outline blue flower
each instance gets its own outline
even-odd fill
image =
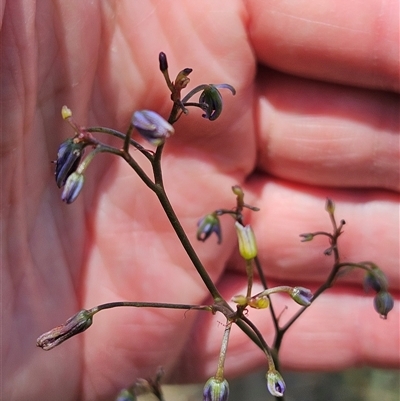
[[[213,233],[217,234],[218,240],[218,244],[220,244],[222,240],[222,236],[219,218],[213,213],[205,216],[200,219],[197,224],[198,225],[197,236],[196,234],[198,240],[203,242],[208,239],[209,236]]]
[[[58,151],[56,163],[56,167],[55,174],[56,182],[59,188],[65,185],[67,179],[77,168],[82,158],[84,151],[84,146],[86,145],[81,142],[77,142],[73,139],[69,138],[60,145]]]
[[[213,378],[208,379],[204,387],[203,392],[203,401],[227,401],[229,394],[229,385],[226,379],[219,379],[215,377],[211,377]]]
[[[61,197],[62,200],[69,204],[75,201],[82,189],[84,182],[84,175],[77,172],[73,172],[68,178],[65,184]]]
[[[279,372],[274,369],[272,370],[273,369],[269,370],[266,376],[267,382],[267,386],[270,393],[275,397],[282,397],[284,394],[286,387],[285,383],[282,377]]]
[[[309,306],[311,303],[313,296],[312,292],[308,289],[303,287],[295,287],[290,291],[290,295],[295,302],[303,306]]]
[[[174,128],[165,119],[155,112],[150,110],[141,110],[133,113],[132,119],[132,124],[137,130],[142,137],[155,146],[158,146],[164,143],[165,139],[171,136],[174,132]]]

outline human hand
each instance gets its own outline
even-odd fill
[[[102,125],[125,131],[134,110],[152,109],[167,117],[170,107],[169,95],[156,61],[160,50],[168,55],[171,74],[185,67],[193,68],[191,85],[226,82],[236,87],[237,96],[225,95],[223,115],[215,122],[204,121],[195,109],[175,125],[176,134],[167,141],[163,165],[167,193],[193,242],[198,218],[211,210],[235,204],[230,187],[238,183],[245,189],[246,201],[262,210],[249,216],[258,240],[260,257],[271,285],[284,283],[316,288],[327,276],[331,260],[322,254],[325,242],[300,243],[298,233],[330,228],[323,206],[327,195],[337,203],[337,216],[349,222],[340,241],[343,260],[374,260],[386,272],[397,300],[387,321],[381,321],[372,306],[372,297],[362,293],[359,275],[343,278],[311,307],[288,333],[281,354],[283,365],[289,368],[336,369],[363,363],[391,367],[398,366],[399,323],[398,304],[399,185],[398,58],[398,22],[392,1],[383,6],[371,0],[352,13],[349,4],[331,0],[286,4],[257,1],[150,2],[26,2],[15,0],[4,3],[1,34],[2,62],[2,209],[3,233],[2,282],[4,399],[106,400],[137,377],[152,376],[156,366],[163,365],[168,375],[181,380],[202,380],[214,374],[223,330],[216,317],[194,312],[147,310],[114,310],[95,316],[93,328],[48,353],[33,347],[39,334],[61,323],[82,308],[117,300],[208,303],[207,291],[180,246],[154,195],[146,188],[124,162],[103,154],[90,165],[84,188],[76,203],[67,206],[60,201],[50,161],[55,159],[58,145],[73,133],[59,115],[64,103],[72,109],[76,121],[86,125]],[[242,264],[236,256],[235,232],[224,222],[223,243],[194,243],[200,257],[227,300],[244,290],[246,281]],[[235,328],[232,333],[226,368],[227,377],[267,364],[261,351]],[[269,340],[274,332],[265,312],[255,311],[248,314]],[[290,316],[291,302],[278,296],[273,299],[278,311],[288,306],[282,318]]]

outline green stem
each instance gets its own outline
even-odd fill
[[[112,302],[99,305],[89,310],[89,312],[94,314],[100,311],[113,308],[120,307],[133,307],[140,308],[144,307],[151,308],[178,309],[191,310],[201,310],[205,311],[214,312],[214,307],[211,305],[198,305],[180,304],[166,303],[144,302],[122,301],[118,301],[116,302]]]
[[[182,245],[190,259],[216,303],[223,303],[228,305],[214,284],[200,260],[189,240],[175,213],[171,204],[165,192],[164,188],[157,183],[156,185],[155,192],[171,224]]]

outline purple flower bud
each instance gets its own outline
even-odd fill
[[[92,323],[92,319],[93,313],[84,309],[79,312],[67,320],[64,324],[53,329],[41,335],[37,340],[37,346],[42,348],[44,350],[50,350],[65,341],[71,337],[84,331],[90,327]]]
[[[203,392],[203,401],[227,401],[229,394],[229,385],[226,379],[218,379],[215,377],[211,377],[213,378],[208,379],[204,387]]]
[[[297,303],[303,306],[309,306],[313,297],[313,296],[312,292],[308,289],[303,287],[294,287],[289,293],[292,299]]]
[[[133,113],[132,119],[132,124],[137,130],[142,137],[155,146],[158,146],[164,143],[165,139],[171,136],[174,132],[174,128],[165,119],[155,112],[150,110],[141,110]]]
[[[213,232],[217,235],[218,239],[218,244],[220,244],[222,240],[222,236],[219,218],[213,213],[205,216],[200,219],[197,224],[198,225],[197,236],[198,240],[203,242],[208,239],[208,238]]]
[[[204,106],[203,108],[205,112],[202,116],[207,119],[211,121],[216,120],[222,112],[223,104],[222,96],[218,89],[219,88],[224,88],[229,89],[234,96],[236,92],[232,85],[226,84],[221,84],[217,85],[209,84],[211,85],[206,85],[203,91],[200,95],[199,99],[199,103]]]
[[[56,168],[55,172],[56,182],[60,189],[65,183],[67,179],[77,168],[80,162],[84,152],[84,143],[76,143],[73,138],[69,138],[60,145],[58,151],[56,163]]]
[[[377,294],[374,298],[374,307],[375,309],[379,314],[382,319],[387,319],[387,317],[388,313],[392,310],[394,306],[394,302],[393,298],[389,292],[385,291],[381,291],[377,293]]]
[[[267,386],[270,393],[275,397],[283,397],[286,386],[284,381],[282,377],[279,372],[274,369],[273,370],[269,370],[266,376],[267,382]]]
[[[81,173],[73,172],[68,178],[65,184],[61,197],[62,200],[68,204],[69,204],[75,201],[82,189],[84,182],[84,177]]]
[[[388,286],[387,278],[386,277],[382,270],[380,270],[377,266],[373,264],[371,270],[368,270],[365,276],[364,281],[364,288],[365,292],[367,292],[372,289],[373,290],[378,293],[379,291],[386,290]]]
[[[167,70],[168,68],[167,58],[165,53],[164,52],[160,52],[159,55],[159,65],[161,72],[163,72]]]

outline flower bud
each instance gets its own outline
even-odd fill
[[[373,265],[371,269],[372,270],[368,270],[364,278],[364,288],[365,292],[367,292],[372,289],[373,290],[378,293],[379,291],[386,290],[388,286],[387,278],[386,277],[382,270],[381,270],[375,265]]]
[[[55,174],[57,186],[60,188],[65,185],[67,178],[77,169],[83,155],[84,151],[84,144],[80,142],[76,143],[74,139],[69,138],[60,145],[58,151],[56,163],[56,167]]]
[[[313,297],[313,296],[312,292],[308,289],[303,287],[294,287],[289,293],[292,299],[297,303],[303,306],[309,306]]]
[[[377,294],[374,298],[374,307],[375,309],[379,314],[382,319],[387,319],[387,317],[388,313],[392,310],[394,306],[394,302],[393,298],[389,292],[385,291],[381,291],[377,293]]]
[[[266,376],[267,382],[267,386],[270,393],[275,397],[283,397],[286,386],[284,381],[282,377],[279,372],[274,369],[273,370],[269,370]]]
[[[236,93],[235,89],[230,85],[226,84],[221,84],[217,85],[209,84],[211,85],[206,85],[203,91],[200,95],[199,99],[199,103],[204,106],[203,108],[205,112],[202,116],[208,120],[212,121],[218,118],[222,111],[223,106],[223,102],[221,93],[219,92],[218,88],[226,88],[230,90],[234,96],[235,92]]]
[[[162,73],[163,72],[167,70],[168,70],[168,66],[166,54],[164,52],[160,52],[159,55],[159,67]]]
[[[222,240],[222,236],[219,218],[213,213],[205,216],[200,219],[197,224],[198,225],[197,236],[197,240],[204,242],[213,232],[217,235],[218,239],[218,244],[220,244]]]
[[[68,107],[64,105],[62,108],[61,112],[62,116],[63,119],[65,120],[71,117],[72,117],[72,112]]]
[[[327,198],[325,206],[326,211],[330,214],[333,215],[335,210],[335,205],[333,201],[329,198]]]
[[[235,303],[239,305],[240,306],[244,306],[248,305],[248,299],[243,295],[234,295],[231,300]]]
[[[253,308],[258,309],[264,309],[268,307],[269,307],[270,302],[267,296],[261,296],[257,295],[248,299],[248,305]]]
[[[79,312],[67,320],[64,324],[53,329],[41,335],[37,340],[37,346],[42,348],[44,350],[50,350],[65,341],[71,337],[84,331],[90,327],[92,323],[92,319],[93,313],[84,309]]]
[[[137,397],[131,392],[126,389],[123,389],[118,395],[115,401],[136,401],[137,399]]]
[[[74,171],[68,178],[65,184],[61,197],[62,200],[68,204],[69,204],[75,201],[82,189],[84,182],[84,178],[83,174],[78,173]]]
[[[208,379],[204,387],[203,392],[203,401],[227,401],[229,394],[229,385],[226,379],[218,379],[215,377],[211,377],[213,378]]]
[[[133,113],[132,119],[132,125],[136,128],[140,135],[154,146],[158,146],[164,143],[165,139],[171,136],[174,132],[174,128],[165,119],[155,112],[150,110],[141,110]]]
[[[244,226],[239,223],[236,220],[235,225],[236,229],[239,243],[239,251],[242,257],[247,260],[251,260],[257,256],[257,247],[254,233],[250,225]]]
[[[308,242],[312,240],[313,240],[314,236],[314,234],[310,233],[304,233],[299,235],[301,238],[302,236],[301,242]]]

